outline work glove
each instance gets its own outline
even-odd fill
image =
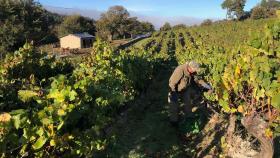
[[[202,87],[203,87],[208,90],[212,90],[212,88],[209,84],[205,83],[202,83]]]
[[[171,103],[176,103],[178,100],[178,94],[174,91],[170,91],[172,92],[169,92],[168,98],[168,102]]]

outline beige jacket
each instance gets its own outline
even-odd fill
[[[192,80],[196,83],[202,85],[205,83],[203,80],[199,80],[197,76],[191,76],[189,72],[187,70],[187,64],[182,64],[184,65],[179,65],[174,71],[169,80],[169,86],[173,92],[174,91],[180,92],[184,90],[190,85]]]

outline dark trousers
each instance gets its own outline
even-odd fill
[[[193,102],[198,96],[196,92],[195,88],[191,87],[187,87],[185,91],[173,93],[169,92],[168,96],[169,110],[170,117],[170,121],[175,122],[177,122],[179,119],[180,105],[180,101],[182,101],[184,103],[183,110],[186,116],[194,114],[192,113],[192,109],[195,103]]]

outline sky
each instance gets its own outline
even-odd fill
[[[185,21],[182,23],[187,23],[186,20],[190,19],[190,24],[194,23],[198,23],[207,18],[212,19],[225,19],[226,11],[221,8],[221,4],[224,0],[36,0],[39,2],[49,10],[56,12],[62,13],[67,12],[67,13],[74,12],[89,15],[94,18],[98,18],[98,14],[107,10],[111,6],[117,5],[121,5],[125,7],[133,16],[136,16],[145,21],[149,21],[155,23],[157,22],[161,24],[164,20],[176,24],[181,22],[179,21]],[[262,0],[247,0],[245,10],[250,10],[254,6]],[[91,11],[95,12],[91,14],[88,13]]]

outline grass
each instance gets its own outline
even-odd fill
[[[112,130],[114,140],[110,142],[106,149],[93,156],[103,158],[105,157],[114,158],[181,158],[196,157],[212,155],[218,156],[221,151],[219,142],[224,134],[225,124],[219,117],[213,121],[212,113],[205,114],[205,109],[199,108],[195,113],[194,118],[184,119],[179,123],[179,128],[172,127],[169,122],[167,97],[168,91],[168,80],[173,70],[174,64],[166,64],[166,68],[162,68],[161,70],[153,81],[145,94],[137,99],[130,105],[129,109],[121,114],[118,121],[113,125]],[[211,120],[208,119],[212,116]]]
[[[167,106],[168,80],[171,72],[167,69],[161,71],[158,76],[151,83],[151,85],[148,90],[144,96],[138,98],[131,106],[128,110],[124,112],[119,121],[114,125],[113,130],[115,140],[109,144],[106,150],[96,157],[136,158],[149,157],[183,157],[183,145],[181,140],[179,136],[178,130],[171,126],[169,123],[168,111]]]
[[[196,118],[190,119],[183,119],[180,124],[179,128],[173,128],[169,122],[167,97],[168,93],[168,81],[171,74],[176,63],[171,64],[167,63],[164,68],[161,68],[157,75],[151,83],[146,93],[137,99],[132,103],[127,111],[123,112],[119,119],[112,128],[114,141],[110,142],[106,149],[93,157],[127,158],[144,158],[148,157],[159,158],[180,158],[193,157],[197,151],[195,146],[205,140],[195,138],[201,135],[201,131],[205,125],[207,120],[201,116],[203,115],[199,109],[195,114]],[[190,133],[194,140],[186,142],[185,134]]]

